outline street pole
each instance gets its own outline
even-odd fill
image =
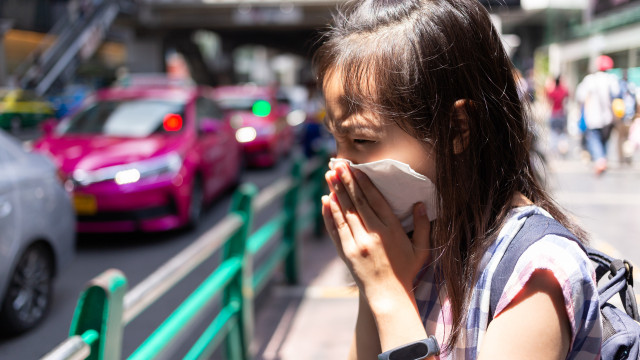
[[[0,19],[0,86],[4,86],[8,85],[7,83],[6,64],[6,60],[4,48],[4,37],[5,33],[12,28],[13,24],[13,20],[7,19]]]

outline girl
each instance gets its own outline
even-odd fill
[[[370,0],[353,2],[335,17],[336,24],[327,34],[314,57],[319,83],[323,87],[327,108],[327,125],[337,141],[337,156],[358,165],[388,158],[405,163],[434,183],[437,190],[437,217],[429,220],[424,203],[414,204],[414,231],[407,235],[382,195],[365,174],[340,161],[326,175],[332,193],[321,200],[325,225],[360,289],[359,311],[350,359],[388,358],[388,351],[434,335],[441,347],[440,359],[599,359],[601,332],[595,276],[590,261],[575,242],[550,234],[527,249],[521,256],[493,314],[489,315],[490,280],[504,250],[529,215],[540,214],[554,218],[582,239],[586,235],[565,216],[535,179],[529,160],[531,133],[524,105],[520,101],[510,61],[484,7],[476,0]]]

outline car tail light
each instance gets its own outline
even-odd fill
[[[183,124],[183,120],[181,115],[177,114],[166,114],[163,120],[163,128],[167,131],[173,132],[174,131],[178,131],[182,128]]]

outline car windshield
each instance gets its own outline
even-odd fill
[[[227,98],[219,98],[218,102],[221,108],[225,110],[248,111],[252,111],[253,106],[256,102],[262,100],[260,99],[243,97],[241,98],[234,98],[231,97]]]
[[[172,101],[152,99],[140,99],[136,100],[114,101],[105,101],[94,103],[71,118],[69,122],[62,122],[59,132],[65,134],[99,134],[122,137],[145,137],[163,130],[163,121],[168,114],[177,114],[184,117],[184,103]]]

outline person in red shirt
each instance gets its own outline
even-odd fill
[[[561,82],[560,77],[557,77],[555,81],[555,86],[551,89],[547,91],[547,97],[550,102],[551,106],[550,126],[551,130],[551,146],[552,150],[558,152],[560,155],[565,156],[569,150],[569,146],[567,138],[567,119],[565,107],[566,101],[569,95],[569,91],[567,89]]]

